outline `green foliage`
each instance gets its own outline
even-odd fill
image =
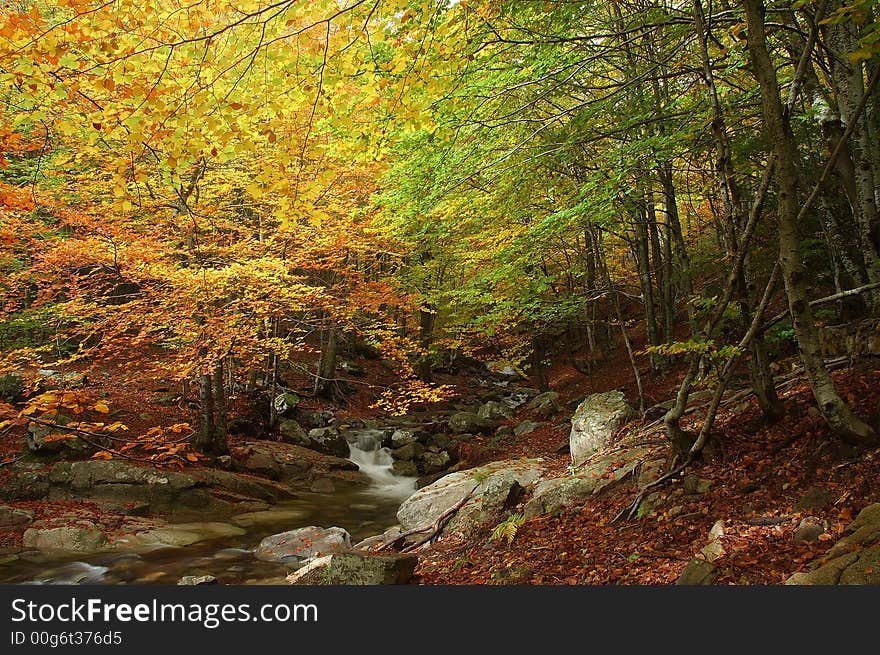
[[[498,541],[505,540],[509,546],[515,537],[520,526],[524,524],[525,520],[524,516],[518,513],[513,513],[506,519],[498,524],[493,530],[488,541]]]

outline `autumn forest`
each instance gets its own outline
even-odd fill
[[[873,0],[615,0],[604,2],[505,0],[56,0],[6,0],[0,4],[0,503],[0,581],[119,584],[880,584],[880,458],[880,16]]]

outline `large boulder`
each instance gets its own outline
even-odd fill
[[[403,531],[427,527],[466,498],[465,502],[449,521],[446,529],[466,533],[489,517],[482,515],[484,496],[488,490],[492,491],[491,503],[496,503],[503,486],[511,487],[514,482],[525,488],[536,482],[544,472],[544,461],[540,459],[520,459],[490,463],[476,468],[449,474],[420,489],[402,503],[397,513],[397,518]]]
[[[506,404],[502,402],[490,400],[479,407],[477,414],[478,418],[485,422],[499,421],[511,418],[513,414],[513,410]]]
[[[4,528],[15,527],[27,524],[33,521],[34,515],[33,511],[11,507],[4,505],[0,505],[0,529]]]
[[[287,580],[292,584],[313,585],[383,585],[408,584],[412,578],[414,570],[418,563],[418,557],[412,554],[394,555],[374,555],[352,552],[350,553],[338,553],[318,558],[288,576]]]
[[[70,422],[70,418],[60,414],[55,417],[54,426],[35,422],[31,422],[28,426],[26,434],[26,444],[32,453],[43,455],[64,452],[74,456],[81,456],[86,455],[96,450],[93,446],[78,438],[76,433],[57,426],[63,426]]]
[[[526,406],[526,411],[534,414],[544,419],[548,419],[554,416],[561,411],[561,406],[559,402],[559,394],[553,391],[549,391],[535,396]]]
[[[528,518],[550,513],[554,513],[564,507],[585,502],[591,497],[599,494],[633,475],[648,457],[650,449],[642,447],[637,447],[621,452],[610,453],[592,460],[573,475],[541,480],[524,508],[524,515]]]
[[[571,420],[570,447],[572,463],[577,466],[583,463],[588,457],[599,449],[609,445],[614,434],[623,424],[635,417],[636,413],[628,403],[624,394],[618,390],[590,395],[577,407]]]
[[[370,478],[358,470],[358,465],[347,459],[322,453],[310,448],[273,441],[245,442],[231,449],[233,468],[240,472],[267,477],[298,489],[309,489],[320,478],[328,479],[337,487],[367,486]]]
[[[273,400],[273,406],[278,416],[287,416],[291,415],[301,400],[296,394],[287,392],[277,395]]]
[[[324,427],[322,428],[314,428],[309,431],[308,436],[309,442],[306,446],[323,454],[341,458],[345,458],[349,455],[350,451],[348,443],[335,427]]]
[[[106,534],[94,524],[83,520],[80,525],[48,528],[32,527],[25,530],[22,542],[25,548],[31,548],[42,551],[75,553],[79,554],[100,552],[105,549],[107,542]]]
[[[25,385],[24,379],[19,375],[15,373],[0,375],[0,400],[4,400],[10,402],[17,402],[22,399]]]
[[[786,581],[786,585],[880,585],[880,503],[874,503],[864,508],[846,528],[843,536],[825,555],[808,565],[808,571],[796,573]]]
[[[449,430],[455,434],[477,434],[492,426],[491,422],[485,420],[481,418],[474,412],[457,412],[450,417],[448,424]]]
[[[324,528],[316,526],[309,526],[269,536],[262,540],[254,552],[257,558],[265,561],[286,562],[306,561],[322,555],[342,552],[350,550],[352,545],[350,534],[344,529],[337,527]]]
[[[285,442],[305,446],[309,443],[308,433],[296,420],[290,419],[282,419],[279,423],[278,429],[282,440]]]

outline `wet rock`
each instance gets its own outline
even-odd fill
[[[151,547],[158,546],[183,547],[204,541],[242,536],[247,533],[244,529],[227,523],[217,522],[193,522],[189,523],[171,524],[166,526],[138,532],[132,536],[125,536],[119,539],[114,543],[119,547]]]
[[[308,560],[318,556],[346,551],[351,548],[351,537],[347,531],[338,527],[324,528],[316,526],[309,526],[269,536],[262,540],[254,552],[257,558],[266,561],[286,562],[300,560]]]
[[[32,522],[34,515],[33,511],[11,507],[10,506],[0,505],[0,528],[18,527]]]
[[[79,525],[49,528],[35,527],[28,528],[24,533],[22,542],[25,547],[42,551],[80,553],[94,553],[103,550],[107,544],[107,538],[103,531],[94,523],[83,521]]]
[[[351,552],[334,554],[316,559],[288,576],[287,580],[292,584],[319,585],[387,585],[406,584],[410,582],[419,558],[413,554],[391,555],[375,555]]]
[[[698,586],[711,585],[718,576],[718,569],[710,562],[700,559],[692,559],[687,564],[675,584],[683,586]]]
[[[329,494],[336,492],[336,487],[332,480],[325,478],[316,478],[311,484],[309,488],[310,492]]]
[[[415,462],[407,460],[395,460],[392,465],[392,471],[395,475],[400,476],[413,477],[417,476],[419,472]]]
[[[282,524],[286,522],[294,522],[303,518],[306,514],[305,511],[292,509],[270,509],[260,511],[243,513],[233,516],[230,520],[231,523],[242,528],[251,528],[265,525]]]
[[[577,408],[571,420],[570,447],[572,461],[575,466],[579,465],[600,448],[609,445],[614,434],[623,424],[635,417],[636,413],[628,403],[624,394],[618,390],[588,396]]]
[[[177,585],[184,586],[196,586],[217,584],[218,582],[217,577],[210,575],[188,575],[182,577],[178,580]]]
[[[339,432],[336,428],[332,427],[312,428],[308,434],[309,443],[307,447],[324,454],[342,458],[347,457],[350,451],[347,441]]]
[[[551,418],[560,412],[562,408],[559,402],[559,394],[555,392],[549,391],[536,396],[526,405],[525,410],[538,416],[545,419]]]

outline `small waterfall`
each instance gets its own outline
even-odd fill
[[[104,574],[108,571],[108,567],[95,565],[80,561],[74,561],[45,572],[41,577],[25,584],[59,584],[63,585],[74,584],[96,584],[104,581]]]
[[[360,470],[372,480],[373,485],[369,490],[381,496],[397,499],[402,501],[411,495],[416,489],[416,478],[394,475],[392,471],[393,459],[389,449],[381,446],[381,442],[384,434],[381,430],[369,430],[354,434],[349,442],[350,453],[349,459],[357,464]]]

